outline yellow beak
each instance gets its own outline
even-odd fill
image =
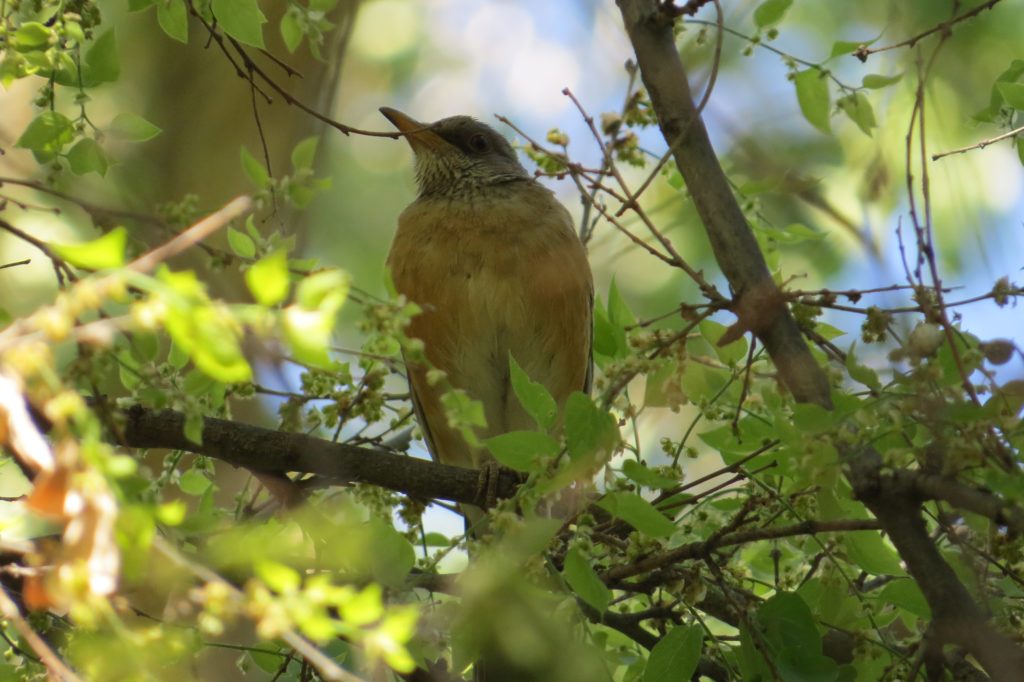
[[[424,124],[395,109],[388,107],[380,107],[380,111],[406,138],[414,152],[427,151],[437,151],[450,144],[431,130],[431,124]]]

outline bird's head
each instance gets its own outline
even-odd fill
[[[442,119],[434,123],[422,123],[395,109],[384,107],[379,110],[405,137],[415,153],[416,178],[420,196],[471,196],[486,187],[529,178],[528,173],[519,162],[513,149],[506,139],[491,127],[468,116],[455,116]]]

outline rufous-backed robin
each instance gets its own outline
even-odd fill
[[[423,308],[411,322],[408,334],[422,340],[428,362],[446,373],[451,387],[462,389],[483,404],[487,426],[477,434],[482,438],[536,426],[512,392],[509,354],[532,379],[545,385],[560,407],[572,392],[590,390],[593,281],[583,245],[575,233],[569,212],[523,168],[510,144],[496,130],[467,116],[455,116],[425,125],[394,109],[382,108],[381,112],[403,133],[414,152],[418,198],[402,212],[387,261],[396,290]],[[449,426],[440,398],[443,389],[427,382],[427,367],[412,365],[407,368],[414,406],[431,455],[442,463],[479,469],[492,463],[486,450],[469,446],[459,431]]]

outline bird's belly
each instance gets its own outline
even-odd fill
[[[488,423],[488,433],[493,434],[532,427],[510,389],[509,355],[525,368],[535,369],[546,334],[533,333],[539,325],[530,323],[530,292],[519,273],[483,268],[457,283],[463,291],[454,298],[460,302],[451,312],[457,333],[454,339],[453,356],[449,372],[453,385],[465,390],[483,403]]]

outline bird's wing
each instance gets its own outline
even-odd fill
[[[587,322],[588,329],[589,333],[586,352],[587,362],[587,368],[583,388],[583,392],[589,396],[591,392],[592,388],[594,370],[593,347],[594,332],[593,317],[594,295],[592,288],[588,300],[588,307],[590,311]]]
[[[422,435],[432,459],[438,462],[437,447],[434,437],[430,428],[430,423],[427,419],[425,413],[422,400],[416,387],[418,382],[414,381],[412,376],[413,370],[404,353],[403,354],[403,361],[405,362],[409,376],[408,379],[411,400],[418,425],[419,424]]]

